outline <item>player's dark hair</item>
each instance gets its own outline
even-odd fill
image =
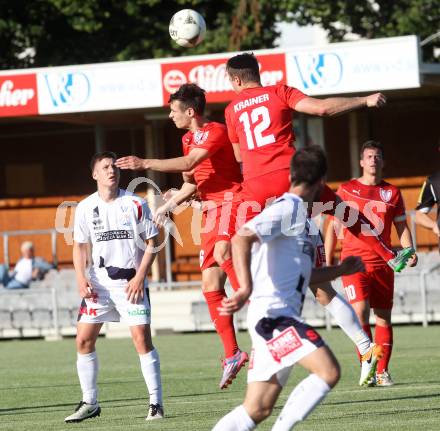
[[[114,159],[112,160],[116,162],[117,156],[114,152],[108,151],[102,151],[104,152],[99,152],[94,155],[91,159],[90,164],[90,170],[93,172],[95,166],[97,162],[107,158]]]
[[[258,60],[253,53],[243,53],[230,58],[227,62],[226,66],[226,70],[228,74],[232,77],[236,76],[240,78],[243,82],[255,82],[260,83],[260,76]]]
[[[384,150],[383,146],[380,142],[372,140],[367,140],[362,146],[360,152],[360,159],[364,158],[363,157],[364,151],[368,149],[376,149],[380,151],[382,156],[382,159],[384,159]]]
[[[179,101],[185,109],[192,108],[199,115],[203,115],[205,109],[206,101],[205,95],[205,91],[197,85],[191,83],[189,84],[183,84],[175,93],[171,94],[169,98],[168,103],[175,101]]]
[[[327,172],[327,162],[325,154],[321,147],[313,145],[297,150],[292,158],[290,167],[291,179],[292,184],[295,185],[303,184],[312,185],[323,178]]]

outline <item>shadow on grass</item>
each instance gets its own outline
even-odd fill
[[[420,399],[435,398],[440,397],[440,393],[432,393],[434,394],[416,395],[411,396],[391,397],[383,398],[355,400],[341,401],[336,402],[332,401],[324,403],[327,405],[338,405],[353,404],[374,403],[381,402],[396,401],[412,399],[417,400],[415,399]]]

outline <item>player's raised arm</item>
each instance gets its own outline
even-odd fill
[[[190,171],[204,160],[209,157],[209,153],[206,149],[198,148],[200,149],[194,148],[188,155],[170,159],[142,159],[135,156],[128,156],[120,158],[116,161],[116,166],[121,169],[142,170],[150,169],[154,171],[176,173]]]
[[[313,268],[310,280],[310,284],[322,283],[324,282],[333,280],[343,275],[348,275],[353,274],[357,272],[361,272],[365,271],[365,267],[363,262],[361,258],[356,256],[347,256],[339,265],[317,268]]]
[[[336,97],[321,99],[310,97],[303,98],[303,99],[296,103],[295,108],[296,111],[312,115],[323,116],[332,116],[345,113],[364,107],[380,108],[386,104],[386,97],[381,93],[376,93],[363,97]]]
[[[155,224],[159,226],[163,226],[168,218],[168,213],[171,212],[178,206],[192,197],[197,190],[197,186],[192,182],[185,181],[179,190],[176,190],[172,193],[167,192],[165,195],[169,194],[169,197],[164,204],[157,208],[153,215],[153,220]]]

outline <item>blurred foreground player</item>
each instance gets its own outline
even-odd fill
[[[327,165],[325,157],[321,149],[315,146],[299,150],[292,159],[291,186],[287,192],[241,228],[232,240],[232,254],[240,286],[230,299],[224,301],[222,312],[232,313],[240,309],[250,297],[247,320],[248,328],[252,341],[252,350],[248,374],[248,384],[244,403],[219,420],[213,431],[250,431],[270,415],[281,391],[286,383],[294,364],[301,364],[311,374],[294,388],[273,427],[272,431],[287,431],[306,418],[336,384],[340,376],[339,364],[318,333],[300,317],[308,283],[324,282],[345,274],[351,274],[364,269],[361,258],[349,257],[337,266],[312,269],[316,245],[309,231],[313,228],[308,216],[307,206],[312,204],[322,192]]]
[[[281,84],[263,87],[261,83],[258,61],[253,54],[243,53],[230,58],[227,63],[226,70],[233,88],[237,95],[225,110],[225,115],[229,137],[233,145],[236,156],[243,161],[243,174],[242,195],[244,201],[252,202],[254,213],[258,213],[271,200],[282,195],[289,187],[289,162],[295,151],[292,118],[293,110],[311,115],[330,116],[344,113],[364,107],[378,108],[385,104],[385,98],[380,92],[364,97],[334,98],[318,99],[307,96],[297,89]],[[414,249],[404,249],[396,254],[386,246],[379,236],[372,232],[372,235],[362,237],[365,242],[383,258],[397,273],[405,267],[407,260],[414,254]],[[321,212],[333,214],[340,200],[331,189],[326,186],[318,200],[314,206],[313,216]],[[366,218],[359,214],[359,218],[351,225],[346,226],[355,236],[359,236],[362,230],[371,226]]]
[[[440,203],[439,205],[440,197],[440,171],[437,171],[426,179],[422,187],[416,209],[416,215],[415,220],[417,224],[427,229],[430,229],[439,239],[439,252],[440,250]],[[434,206],[437,206],[436,220],[431,219],[428,214]],[[440,145],[438,149],[440,152]]]
[[[230,239],[235,234],[237,213],[241,201],[240,195],[242,176],[224,125],[207,119],[203,116],[206,102],[204,90],[194,84],[184,84],[170,98],[170,117],[178,129],[188,129],[182,140],[184,157],[169,159],[142,159],[132,156],[121,158],[116,163],[119,168],[141,170],[150,169],[162,172],[182,172],[184,181],[180,190],[173,194],[167,202],[155,211],[154,221],[161,226],[167,218],[167,214],[198,192],[202,200],[202,225],[200,259],[200,265],[202,273],[202,290],[209,309],[213,324],[223,343],[225,358],[222,363],[223,373],[219,386],[222,390],[228,386],[248,359],[247,353],[240,350],[237,343],[232,316],[219,316],[218,308],[226,295],[224,288],[226,274],[234,290],[239,288],[232,262],[230,247]]]
[[[380,256],[363,242],[344,229],[341,258],[351,255],[361,256],[366,266],[366,272],[342,277],[346,297],[352,305],[366,333],[373,339],[369,321],[371,307],[374,311],[376,324],[374,342],[383,347],[383,357],[378,361],[376,374],[376,378],[365,384],[390,387],[393,383],[388,369],[393,345],[393,335],[391,317],[394,292],[394,274],[391,268],[387,266]],[[412,237],[406,221],[406,214],[402,196],[398,188],[382,180],[382,170],[384,165],[383,148],[380,143],[373,141],[368,141],[361,147],[360,164],[362,168],[362,176],[341,185],[337,192],[340,197],[352,207],[363,212],[377,228],[382,230],[382,235],[387,245],[391,247],[391,230],[394,223],[402,247],[413,247]],[[329,223],[326,238],[326,254],[328,263],[332,263],[336,242],[336,233],[341,226],[335,218]],[[417,257],[414,253],[408,262],[408,266],[415,266],[417,262]]]
[[[77,422],[100,415],[101,409],[97,400],[98,359],[95,349],[95,344],[103,323],[119,321],[121,317],[128,323],[135,348],[139,356],[142,373],[149,393],[149,406],[147,420],[164,418],[159,354],[152,344],[150,328],[151,313],[147,283],[147,274],[155,257],[155,237],[159,234],[152,220],[150,211],[145,201],[119,188],[119,169],[115,166],[116,154],[109,152],[95,154],[91,162],[92,175],[97,184],[97,191],[79,203],[75,213],[73,259],[80,296],[84,299],[79,310],[76,341],[77,349],[77,370],[82,392],[82,399],[73,414],[65,418],[65,422]],[[92,261],[89,274],[86,273],[89,242],[91,246]]]

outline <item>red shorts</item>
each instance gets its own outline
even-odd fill
[[[230,241],[232,237],[241,224],[237,216],[238,209],[241,202],[237,201],[238,202],[226,202],[217,207],[204,211],[202,215],[201,240],[200,259],[200,267],[202,271],[217,264],[214,258],[214,252],[215,244],[220,241]]]
[[[243,202],[240,212],[243,213],[246,209],[246,221],[250,220],[262,211],[266,205],[271,203],[271,201],[279,197],[289,190],[290,186],[289,175],[289,169],[285,168],[243,181],[241,195]]]
[[[392,309],[394,292],[394,272],[387,264],[375,267],[367,268],[366,273],[356,273],[352,275],[342,277],[342,281],[347,299],[351,303],[362,301],[369,301],[371,308],[388,309]]]

